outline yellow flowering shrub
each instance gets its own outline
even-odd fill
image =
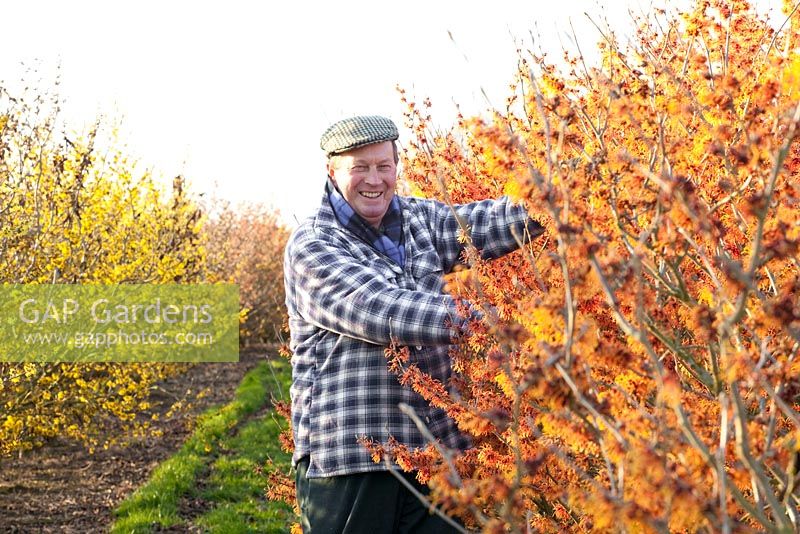
[[[113,148],[95,149],[96,128],[82,139],[70,139],[56,130],[56,104],[39,95],[10,96],[0,86],[0,284],[163,283],[186,283],[205,280],[205,248],[201,236],[202,214],[179,177],[174,180],[171,191],[163,191],[148,172],[138,172],[122,152]],[[148,398],[152,384],[183,369],[181,365],[154,363],[0,363],[0,456],[34,447],[57,435],[85,442],[91,448],[147,431],[148,422],[140,413],[149,408]]]

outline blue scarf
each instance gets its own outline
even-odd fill
[[[366,222],[357,214],[338,190],[328,180],[326,187],[330,204],[337,219],[344,227],[369,244],[378,251],[384,254],[402,268],[404,267],[406,254],[404,243],[402,217],[398,197],[393,197],[389,207],[381,222],[382,233]]]

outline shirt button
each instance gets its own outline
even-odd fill
[[[421,346],[417,346],[415,347],[417,351],[420,351],[424,348]]]

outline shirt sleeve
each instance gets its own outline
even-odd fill
[[[524,207],[513,203],[509,198],[504,196],[496,200],[484,200],[451,207],[446,204],[438,202],[431,202],[428,208],[437,250],[440,256],[445,274],[451,272],[455,266],[461,262],[461,254],[464,249],[464,243],[459,238],[460,231],[459,218],[465,223],[473,243],[484,259],[495,259],[519,248],[520,243],[528,242],[544,232],[543,225],[530,217]]]
[[[458,316],[456,303],[451,296],[397,288],[380,270],[360,262],[344,249],[316,236],[313,230],[307,230],[298,238],[290,241],[286,251],[285,262],[287,285],[292,287],[292,306],[304,319],[320,328],[375,344],[386,345],[394,341],[402,345],[445,345],[452,342],[452,336],[462,327],[464,320]]]

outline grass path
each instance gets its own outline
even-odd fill
[[[113,533],[145,533],[162,531],[167,529],[194,532],[235,533],[257,532],[276,533],[288,532],[294,514],[288,506],[267,501],[264,495],[266,479],[254,471],[269,458],[284,469],[288,469],[290,457],[279,448],[278,433],[285,428],[285,423],[271,410],[271,398],[289,394],[290,367],[284,359],[261,363],[244,377],[232,401],[224,406],[210,409],[199,418],[195,430],[179,451],[156,468],[148,481],[121,504],[114,513],[116,519],[111,529]]]

